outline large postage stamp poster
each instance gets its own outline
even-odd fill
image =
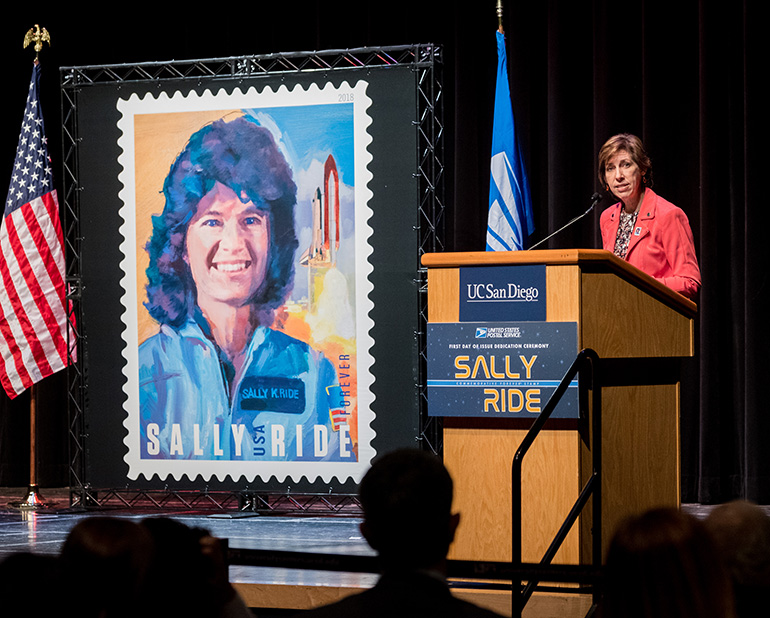
[[[133,95],[119,99],[120,197],[124,343],[126,461],[130,479],[160,477],[218,479],[358,479],[372,460],[371,320],[370,207],[368,84],[363,80],[350,84],[285,88],[209,90],[202,93]]]

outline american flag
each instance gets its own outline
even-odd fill
[[[2,356],[0,380],[8,396],[13,398],[35,383],[67,366],[67,318],[65,292],[63,239],[56,192],[53,186],[51,167],[38,95],[40,68],[36,62],[33,70],[7,199],[0,229],[0,352]]]

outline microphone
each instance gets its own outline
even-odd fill
[[[588,215],[603,198],[601,194],[597,192],[592,195],[591,200],[591,204],[585,212],[575,217],[563,226],[552,233],[545,238],[528,248],[527,250],[531,250],[544,243],[562,231]]]

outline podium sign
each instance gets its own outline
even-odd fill
[[[486,322],[482,323],[429,323],[427,332],[428,370],[428,412],[430,416],[445,416],[503,418],[535,418],[540,413],[577,354],[577,324],[550,322]],[[574,380],[551,418],[579,418],[577,381]]]
[[[514,265],[493,267],[485,266],[467,267],[460,269],[460,300],[459,309],[461,322],[518,320],[523,321],[546,321],[546,271],[544,265]]]

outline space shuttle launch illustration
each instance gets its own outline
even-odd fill
[[[323,189],[317,188],[312,202],[313,222],[312,240],[310,246],[301,257],[300,264],[304,266],[317,267],[333,267],[336,263],[336,255],[339,248],[339,239],[340,235],[339,222],[340,205],[339,198],[339,175],[334,157],[330,154],[326,160],[324,167]]]

